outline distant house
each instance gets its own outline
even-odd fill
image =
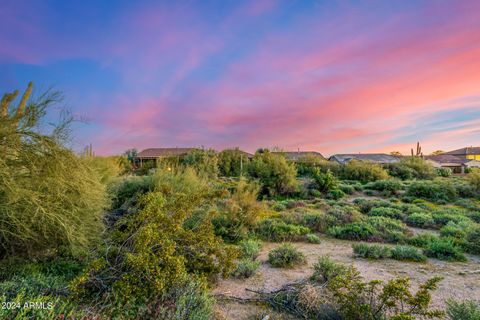
[[[472,160],[468,158],[460,156],[450,155],[452,154],[443,153],[445,154],[426,156],[423,158],[432,165],[437,168],[447,168],[451,169],[454,174],[464,174],[466,168],[480,168],[480,161],[476,160]]]
[[[272,153],[280,154],[284,155],[286,159],[286,160],[295,162],[300,160],[304,158],[311,157],[315,158],[324,159],[326,160],[321,153],[314,151],[276,151]]]
[[[459,149],[443,153],[441,154],[444,155],[451,155],[459,157],[463,159],[473,160],[477,160],[480,161],[480,147],[467,147]]]
[[[244,158],[251,159],[255,156],[254,155],[245,151],[241,150],[237,148],[233,149],[225,149],[221,151],[235,151],[240,152],[241,156],[242,154]]]
[[[156,161],[162,158],[173,157],[178,157],[183,156],[196,149],[194,148],[150,148],[142,151],[135,156],[135,161],[137,165],[141,166],[145,163],[148,162]]]
[[[380,153],[375,154],[374,152],[370,154],[336,154],[331,156],[328,160],[342,164],[346,164],[351,161],[354,160],[366,162],[370,162],[380,164],[388,164],[395,163],[400,161],[401,157]]]

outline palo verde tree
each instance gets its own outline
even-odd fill
[[[32,92],[32,83],[29,84],[18,105],[12,105],[19,92],[8,93],[3,96],[0,106],[0,257],[18,255],[31,257],[50,255],[65,252],[72,254],[79,253],[90,244],[100,233],[102,226],[102,211],[106,204],[106,199],[104,187],[95,174],[84,161],[64,146],[69,135],[72,118],[63,112],[58,122],[50,128],[45,123],[46,111],[61,100],[59,92],[47,91],[36,99],[30,99]]]

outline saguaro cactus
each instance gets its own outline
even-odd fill
[[[418,141],[416,147],[416,151],[414,154],[414,150],[412,147],[411,152],[411,156],[414,157],[423,157],[422,149],[419,142]]]

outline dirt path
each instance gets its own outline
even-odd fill
[[[356,259],[352,257],[351,241],[344,241],[323,237],[320,244],[297,243],[293,244],[306,255],[308,264],[302,267],[291,269],[279,269],[270,267],[267,261],[269,251],[279,245],[278,243],[264,243],[259,259],[263,263],[253,278],[243,280],[233,279],[224,280],[214,289],[213,293],[245,298],[252,297],[256,294],[244,290],[247,288],[259,291],[273,291],[287,283],[311,276],[312,267],[320,255],[328,254],[336,261],[348,264],[354,264],[365,279],[370,280],[376,279],[387,280],[397,277],[410,277],[413,283],[423,282],[433,276],[440,276],[444,277],[438,288],[433,294],[433,307],[443,307],[445,300],[449,298],[464,299],[473,299],[480,300],[480,257],[469,256],[469,261],[464,263],[460,262],[447,262],[431,259],[426,263],[401,262],[389,259],[375,261],[362,259]],[[247,316],[248,312],[235,312],[236,308],[232,304],[227,319],[251,319],[251,315]]]

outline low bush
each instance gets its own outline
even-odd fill
[[[346,195],[345,194],[342,190],[338,189],[334,189],[329,191],[328,191],[326,195],[326,198],[329,199],[337,200],[342,198]]]
[[[338,263],[334,261],[327,255],[322,255],[318,260],[313,267],[314,271],[311,277],[310,276],[311,281],[319,283],[324,283],[328,281],[345,272],[346,272],[347,268],[345,265]]]
[[[425,254],[429,257],[438,259],[442,260],[453,261],[467,261],[466,257],[461,251],[454,243],[451,239],[435,239],[428,244],[425,250]]]
[[[415,227],[426,228],[433,227],[435,223],[432,214],[425,212],[416,212],[409,215],[406,219],[406,223],[411,226]]]
[[[396,205],[386,200],[369,200],[361,198],[358,198],[354,200],[354,204],[356,204],[359,208],[362,213],[367,214],[372,208],[381,207],[391,207],[395,208],[397,206]]]
[[[441,177],[450,177],[452,174],[452,170],[448,168],[436,168],[437,175]]]
[[[259,267],[260,266],[260,262],[253,260],[249,258],[245,258],[238,261],[236,267],[232,273],[232,276],[236,278],[248,278],[254,275],[256,271]]]
[[[469,230],[466,236],[466,243],[465,245],[466,249],[469,253],[476,254],[480,254],[480,227],[478,226]]]
[[[243,240],[239,242],[238,246],[240,250],[241,254],[243,258],[253,260],[257,258],[259,254],[262,245],[261,241],[253,239],[246,239],[248,240]]]
[[[388,173],[380,165],[368,162],[353,160],[344,165],[340,174],[342,179],[349,180],[354,180],[359,181],[363,183],[380,180],[384,180],[388,178]]]
[[[443,237],[449,237],[457,239],[464,239],[466,236],[467,231],[466,230],[467,226],[455,223],[455,222],[450,221],[444,226],[440,229],[440,235]]]
[[[314,244],[319,244],[321,241],[319,237],[317,235],[313,234],[307,234],[306,237],[307,242]]]
[[[357,244],[353,244],[352,246],[354,254],[358,257],[370,259],[382,259],[391,257],[391,252],[390,248],[385,246],[375,244],[371,244],[359,243]]]
[[[304,254],[296,249],[294,246],[288,243],[285,243],[276,248],[269,252],[268,261],[273,267],[282,268],[291,268],[305,263],[306,261]]]
[[[423,159],[419,157],[406,157],[402,159],[401,158],[400,162],[393,164],[387,166],[389,174],[393,177],[399,178],[403,180],[407,180],[415,178],[418,179],[432,179],[436,177],[437,173],[434,167],[428,163]]]
[[[285,241],[298,241],[303,239],[306,234],[310,233],[310,229],[306,227],[292,224],[288,224],[281,220],[277,219],[266,219],[259,222],[256,229],[256,232],[261,239],[268,241],[274,241],[278,242]]]
[[[411,246],[397,245],[391,249],[391,258],[397,260],[404,261],[408,261],[423,262],[427,260],[426,256],[423,254],[417,249]]]
[[[432,216],[434,220],[436,226],[440,227],[445,225],[450,222],[459,223],[471,223],[472,221],[466,216],[466,212],[460,209],[446,208],[441,208],[433,211]]]
[[[318,168],[314,168],[311,173],[311,177],[313,180],[313,188],[319,191],[327,193],[333,190],[337,190],[339,186],[339,182],[338,180],[330,170],[328,170],[324,173]]]
[[[334,225],[341,225],[349,223],[358,222],[362,220],[362,216],[360,212],[354,207],[349,205],[342,206],[338,205],[335,205],[329,209],[328,208],[327,215],[330,223]]]
[[[390,218],[394,219],[398,219],[401,220],[405,218],[405,214],[400,210],[395,208],[387,207],[376,207],[372,209],[368,212],[369,217],[370,216],[381,216]]]
[[[325,232],[327,229],[329,224],[328,222],[329,220],[327,216],[324,212],[318,212],[314,213],[304,214],[302,217],[302,225],[303,225],[309,228],[310,230],[318,232]]]
[[[364,189],[369,190],[374,190],[382,192],[382,194],[387,195],[393,195],[397,194],[401,189],[402,191],[404,186],[403,186],[402,182],[396,179],[389,179],[385,180],[380,180],[368,183],[364,186]]]
[[[340,190],[346,194],[351,195],[354,193],[355,193],[356,190],[354,186],[349,184],[341,183],[338,187]]]
[[[476,320],[480,319],[480,302],[471,300],[463,301],[458,301],[450,299],[446,301],[447,306],[446,311],[447,316],[452,320]]]
[[[470,184],[477,193],[480,192],[480,169],[472,169],[466,176],[465,178]]]
[[[352,223],[341,226],[337,226],[331,227],[327,230],[328,234],[336,238],[350,240],[357,240],[357,241],[361,240],[366,241],[372,239],[376,235],[376,231],[374,227],[368,223],[360,222]]]
[[[416,181],[411,184],[407,188],[406,195],[413,197],[420,198],[436,202],[451,202],[457,200],[458,194],[453,184],[448,181],[440,179],[437,179],[432,181]]]
[[[412,237],[408,238],[408,244],[418,247],[424,248],[429,246],[432,241],[440,239],[439,238],[439,237],[433,233],[429,232],[422,232]]]
[[[401,243],[406,241],[407,237],[407,232],[408,230],[405,224],[398,220],[385,217],[377,216],[372,217],[368,217],[367,222],[370,225],[376,230],[376,237],[385,241],[392,243]]]

